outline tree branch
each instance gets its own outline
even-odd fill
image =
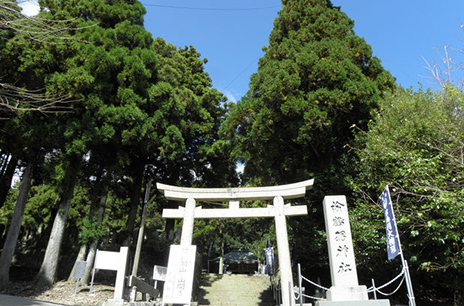
[[[7,119],[18,112],[35,111],[46,113],[71,112],[72,108],[69,104],[78,101],[73,99],[64,95],[54,94],[45,94],[43,90],[27,90],[10,84],[0,83],[0,119]]]

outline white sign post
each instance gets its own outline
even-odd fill
[[[124,301],[123,299],[125,279],[125,275],[127,264],[128,251],[128,247],[121,247],[119,252],[113,252],[97,250],[93,272],[92,277],[90,292],[91,293],[95,271],[96,269],[110,270],[117,271],[114,294],[114,301]]]
[[[163,295],[163,305],[167,303],[176,304],[190,304],[193,286],[194,273],[196,253],[196,245],[171,245],[168,262],[167,272]]]
[[[155,280],[154,287],[157,288],[157,282],[158,280],[162,281],[166,281],[167,269],[167,267],[155,265],[154,267],[153,276],[153,280]]]

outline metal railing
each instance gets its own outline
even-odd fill
[[[376,287],[373,279],[372,282],[372,286],[366,290],[369,293],[373,293],[376,300],[377,298],[376,292],[385,296],[389,296],[397,292],[402,285],[404,281],[405,277],[405,272],[403,268],[400,273],[392,279],[386,283],[380,286]],[[305,277],[301,274],[301,267],[298,263],[298,287],[292,290],[292,295],[298,302],[300,306],[303,306],[304,300],[303,302],[303,297],[308,298],[314,300],[323,300],[324,298],[322,297],[306,295],[303,291],[303,281],[308,283],[317,288],[322,290],[322,292],[328,292],[329,288],[324,287],[309,279]],[[399,279],[402,278],[400,282],[396,289],[394,289],[391,293],[387,293],[380,291],[389,286]],[[297,294],[297,296],[294,295]]]

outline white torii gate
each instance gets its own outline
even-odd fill
[[[306,205],[292,206],[289,204],[284,205],[284,199],[288,199],[304,197],[307,189],[312,187],[314,180],[312,179],[296,183],[278,186],[260,187],[228,188],[190,188],[180,187],[157,183],[157,188],[162,191],[167,199],[172,200],[185,201],[185,207],[179,206],[178,209],[163,209],[163,218],[173,218],[184,219],[183,224],[180,245],[191,245],[193,236],[194,218],[242,218],[275,217],[275,223],[279,262],[281,274],[282,301],[284,306],[290,306],[294,305],[293,294],[290,294],[290,287],[293,291],[293,282],[290,255],[286,222],[286,216],[307,215],[307,209]],[[239,202],[244,200],[273,200],[273,205],[261,208],[240,208]],[[200,206],[196,207],[196,201],[229,201],[229,208],[211,209],[204,209]]]

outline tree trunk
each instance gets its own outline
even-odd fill
[[[82,281],[85,285],[90,283],[91,272],[94,264],[96,251],[98,246],[98,241],[94,241],[89,245],[89,250],[86,261],[87,261],[84,277],[83,276]],[[99,201],[97,214],[97,218],[96,220],[97,224],[101,224],[103,220],[103,217],[106,204],[107,197],[109,189],[109,183],[107,180],[103,180],[104,184],[103,189],[103,193]]]
[[[40,287],[43,286],[51,286],[56,280],[60,251],[63,238],[66,226],[66,222],[68,217],[74,190],[74,182],[72,182],[69,187],[68,185],[63,192],[58,210],[55,218],[43,261],[39,272],[36,277],[36,285]]]
[[[68,277],[68,282],[73,282],[74,280],[74,273],[76,265],[76,262],[80,261],[84,261],[86,253],[87,253],[87,244],[83,243],[80,248],[71,272],[69,276]]]
[[[19,191],[19,194],[15,208],[7,234],[2,253],[0,257],[0,291],[7,289],[9,282],[9,271],[16,246],[20,230],[28,195],[31,185],[32,176],[34,164],[32,162],[27,165],[24,173]]]
[[[138,238],[136,244],[136,249],[134,257],[134,261],[132,269],[132,275],[137,276],[141,250],[141,246],[143,241],[145,226],[146,220],[147,208],[150,203],[149,201],[151,181],[149,181],[146,186],[144,203],[142,211],[141,224],[138,233]]]
[[[134,179],[133,188],[131,196],[130,209],[127,221],[126,232],[126,236],[123,241],[122,246],[130,246],[133,236],[138,209],[140,205],[141,199],[141,194],[143,175],[143,165],[141,168],[139,165],[139,171],[136,171]]]
[[[16,158],[12,157],[10,159],[6,158],[5,160],[4,169],[2,169],[2,175],[0,178],[0,208],[3,207],[8,192],[11,186],[12,179],[17,165],[18,161]]]
[[[455,290],[454,293],[454,301],[453,306],[462,306],[464,304],[462,299],[463,295],[462,296],[463,291],[461,290]]]

